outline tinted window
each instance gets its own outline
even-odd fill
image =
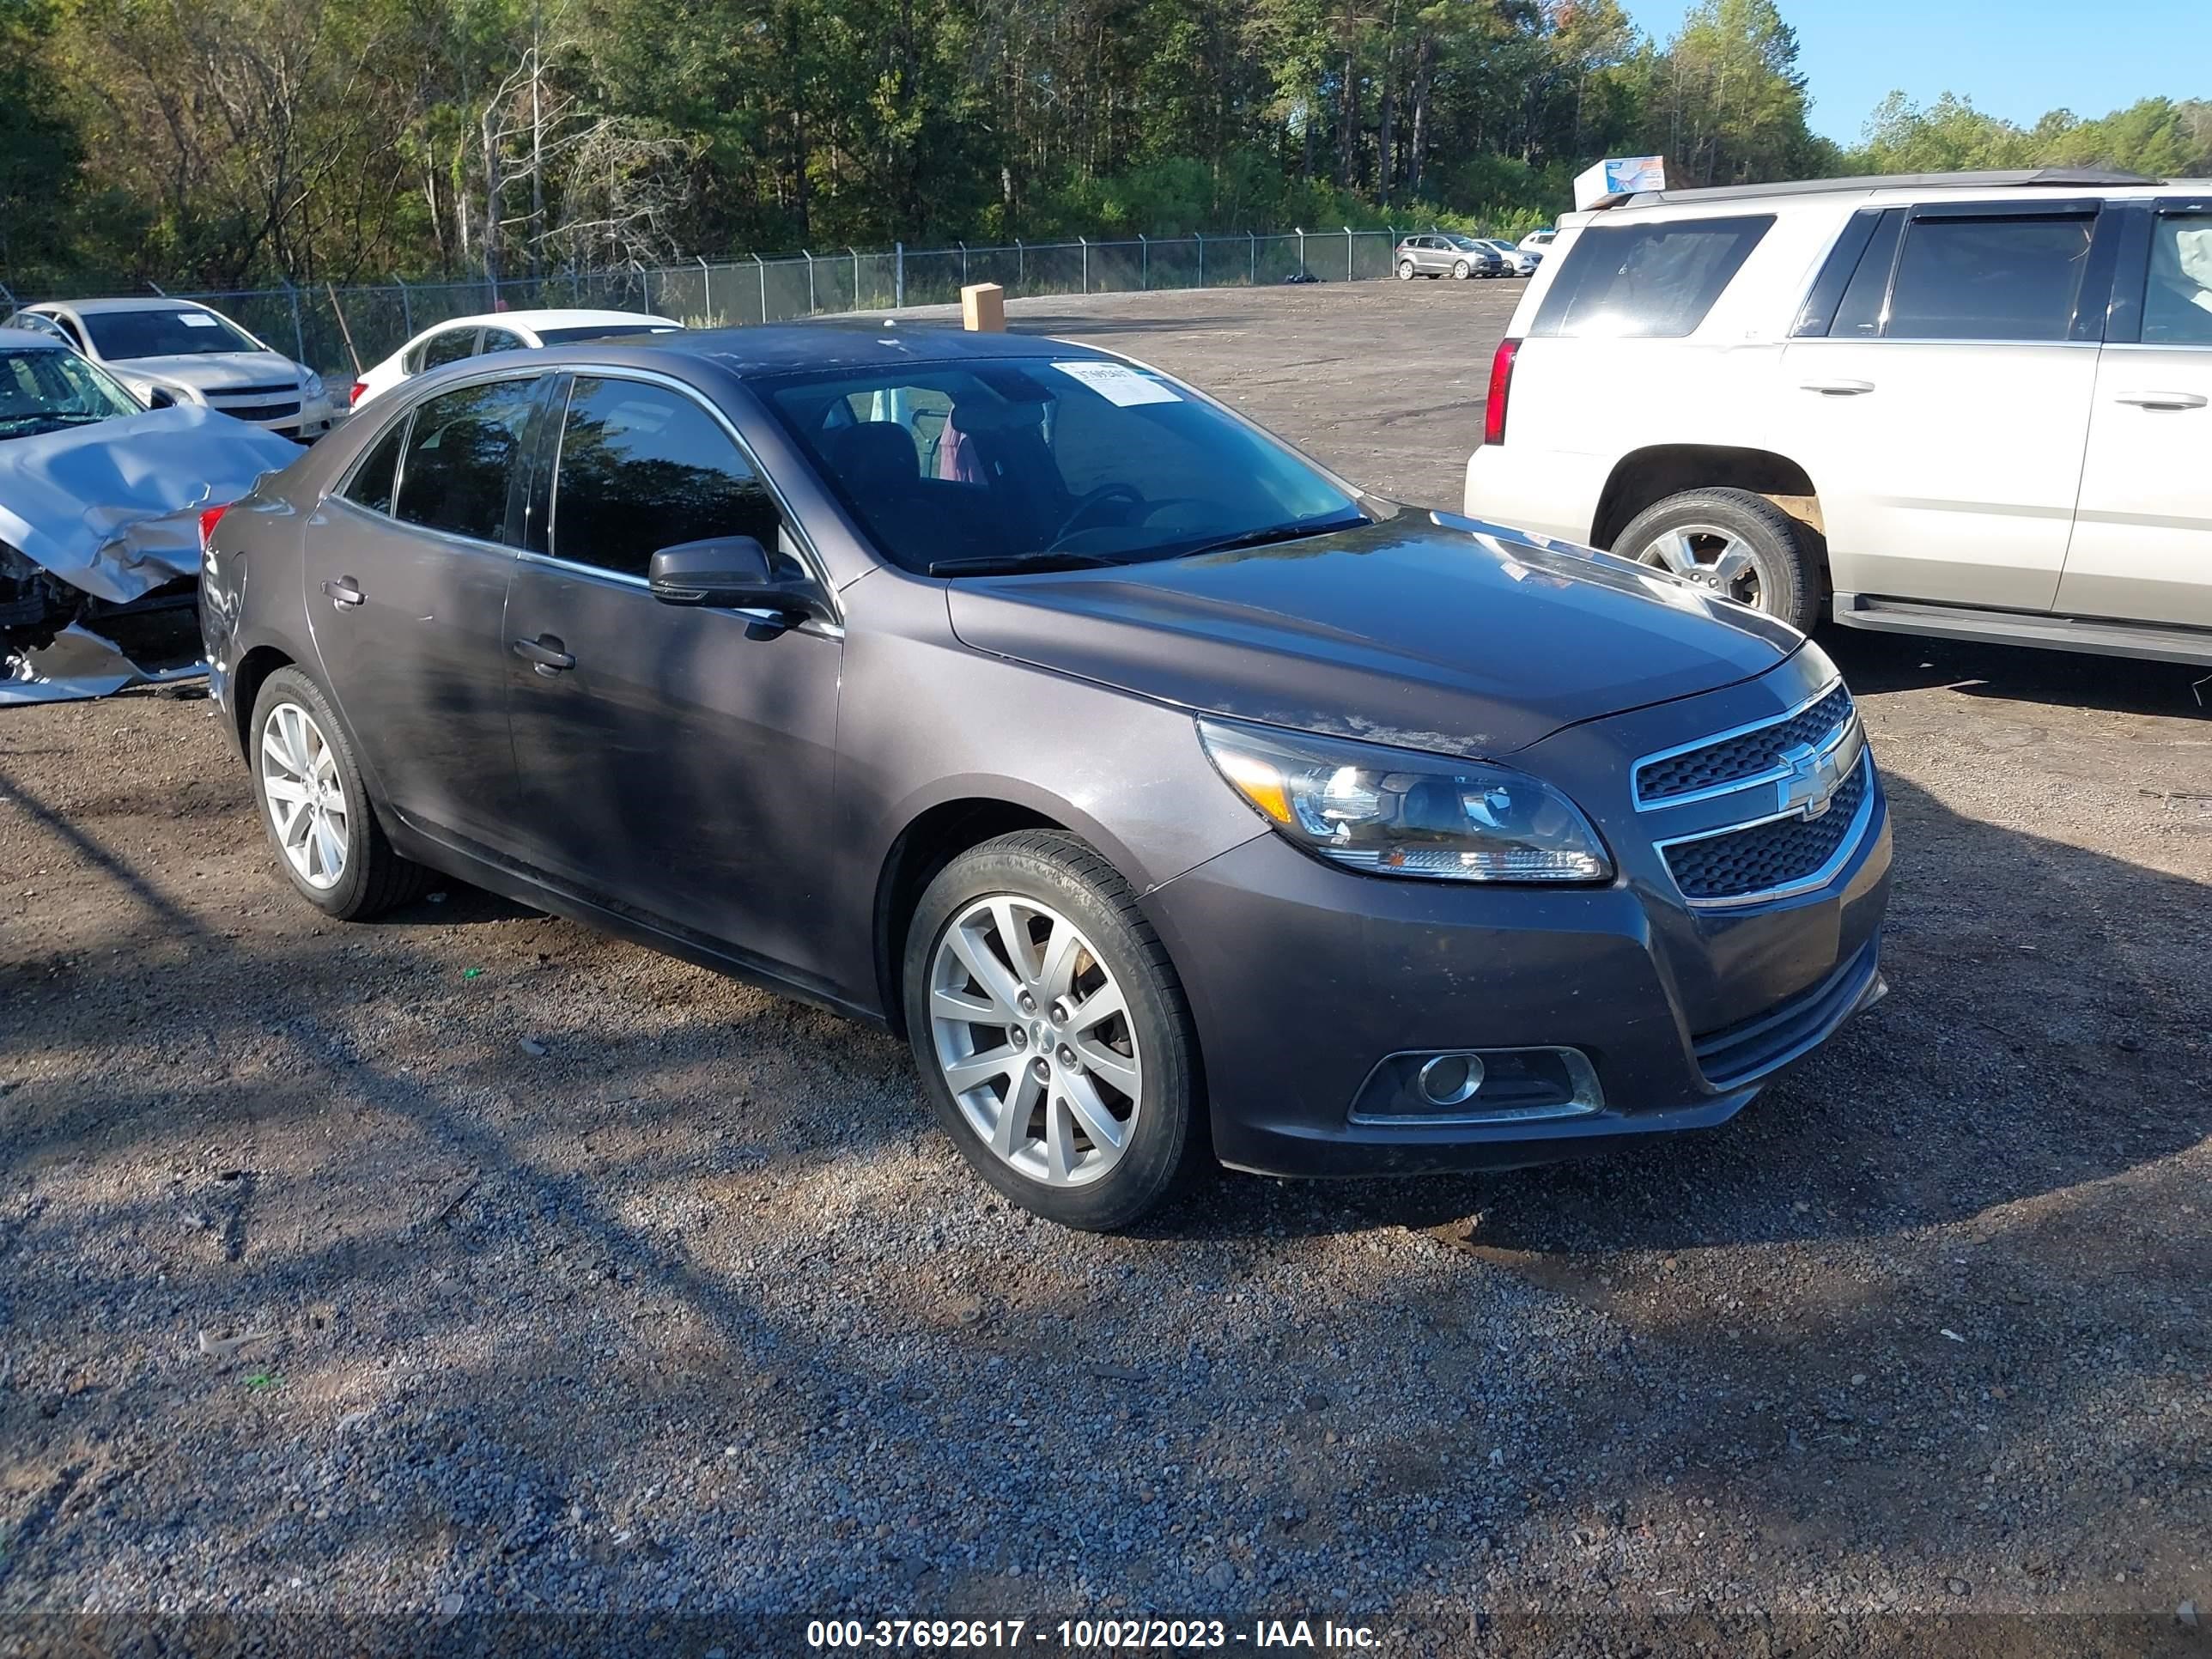
[[[2148,286],[2145,300],[2142,339],[2146,343],[2212,346],[2212,214],[2164,215],[2154,222]]]
[[[1155,372],[1110,361],[1034,359],[912,365],[902,368],[797,376],[769,384],[770,406],[887,557],[913,570],[965,560],[1013,561],[1048,551],[1114,562],[1173,556],[1231,538],[1291,539],[1364,522],[1353,500],[1304,459]]]
[[[773,499],[719,422],[690,397],[645,383],[580,377],[574,385],[563,429],[552,519],[551,552],[562,559],[643,577],[653,553],[665,547],[718,537],[750,535],[774,553],[781,520]]]
[[[425,527],[491,542],[503,541],[509,489],[537,380],[509,380],[459,388],[430,398],[416,410],[408,438],[396,517]]]
[[[230,323],[209,310],[163,308],[90,313],[84,321],[100,357],[111,360],[170,356],[259,351],[263,349]]]
[[[605,339],[635,333],[663,334],[677,331],[676,325],[665,323],[650,323],[641,318],[635,322],[582,325],[538,331],[542,343],[547,345]]]
[[[418,368],[426,370],[459,361],[470,356],[473,351],[477,333],[475,329],[461,329],[433,337],[421,349]]]
[[[400,450],[409,423],[404,416],[375,445],[355,474],[344,494],[345,498],[372,511],[386,514],[391,513]]]
[[[1770,216],[1656,222],[1587,228],[1569,251],[1531,330],[1532,334],[1637,337],[1679,337],[1694,331],[1773,222]]]
[[[1830,337],[1856,338],[1871,337],[1881,334],[1884,306],[1903,220],[1901,212],[1884,213],[1854,271],[1828,331]]]
[[[523,342],[520,337],[507,330],[487,328],[483,334],[478,349],[481,354],[523,349]]]
[[[1963,216],[1915,219],[1906,228],[1883,334],[1891,338],[2063,341],[2069,334],[2094,223],[2092,216],[2008,217]]]

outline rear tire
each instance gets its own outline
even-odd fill
[[[998,837],[956,857],[926,889],[911,921],[902,977],[907,1028],[927,1094],[947,1133],[984,1182],[1016,1204],[1069,1228],[1104,1231],[1126,1228],[1160,1204],[1182,1175],[1203,1105],[1195,1035],[1177,975],[1126,881],[1085,842],[1060,830],[1026,830]]]
[[[1396,268],[1396,273],[1399,279],[1403,282],[1410,282],[1417,273],[1413,262],[1408,259],[1400,261]]]
[[[1619,556],[1676,573],[1720,597],[1732,598],[1809,633],[1818,621],[1821,589],[1821,564],[1815,534],[1762,495],[1732,487],[1685,491],[1663,499],[1634,518],[1617,538],[1612,550]]]
[[[258,692],[248,727],[247,757],[259,813],[281,868],[301,897],[327,915],[347,921],[367,919],[415,899],[427,889],[434,872],[396,854],[380,825],[348,737],[321,688],[297,667],[287,666],[270,673]]]

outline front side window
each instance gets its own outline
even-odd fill
[[[1162,374],[1115,361],[1043,358],[951,362],[782,377],[762,383],[770,408],[886,556],[906,568],[948,575],[1057,554],[1064,562],[1114,563],[1176,556],[1221,544],[1292,539],[1365,521],[1352,495],[1302,457]]]
[[[774,554],[781,520],[775,501],[722,426],[692,398],[661,386],[617,379],[579,377],[573,385],[562,432],[552,510],[550,551],[558,558],[642,578],[656,550],[715,537],[750,536]]]
[[[1712,219],[1658,221],[1586,228],[1569,251],[1529,331],[1534,335],[1614,337],[1681,337],[1694,332],[1774,222],[1770,215]]]
[[[2069,337],[2094,226],[2094,214],[2059,216],[1936,216],[1916,219],[1907,226],[1890,295],[1884,337],[1927,340],[2062,341]]]
[[[2212,347],[2212,213],[2162,214],[2154,222],[2148,284],[2144,303],[2142,337],[2143,343]]]
[[[395,515],[407,523],[488,542],[504,541],[509,491],[519,465],[521,440],[538,382],[521,378],[469,386],[432,397],[416,410],[404,447],[404,459]]]
[[[104,360],[117,361],[150,357],[260,351],[264,349],[230,322],[212,312],[200,309],[146,309],[88,313],[84,322],[98,355]]]
[[[144,411],[113,378],[74,353],[58,346],[0,351],[0,441],[36,435]]]

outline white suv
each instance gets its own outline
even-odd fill
[[[2160,183],[2109,173],[2052,171],[1892,178],[1637,195],[1619,205],[1567,217],[1492,360],[1484,444],[1468,464],[1465,504],[1469,515],[1537,529],[1664,567],[1808,629],[1825,611],[1848,625],[2212,664],[2212,181]]]

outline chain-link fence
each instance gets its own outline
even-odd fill
[[[1012,297],[1281,283],[1290,279],[1366,280],[1389,275],[1395,243],[1411,228],[1231,234],[921,249],[803,251],[797,255],[615,269],[488,281],[417,282],[177,294],[221,311],[269,344],[337,380],[381,360],[422,330],[452,319],[483,313],[550,307],[599,307],[654,313],[696,327],[742,325],[851,312],[955,302],[967,283],[996,283]],[[21,305],[32,300],[0,289],[0,298]]]

